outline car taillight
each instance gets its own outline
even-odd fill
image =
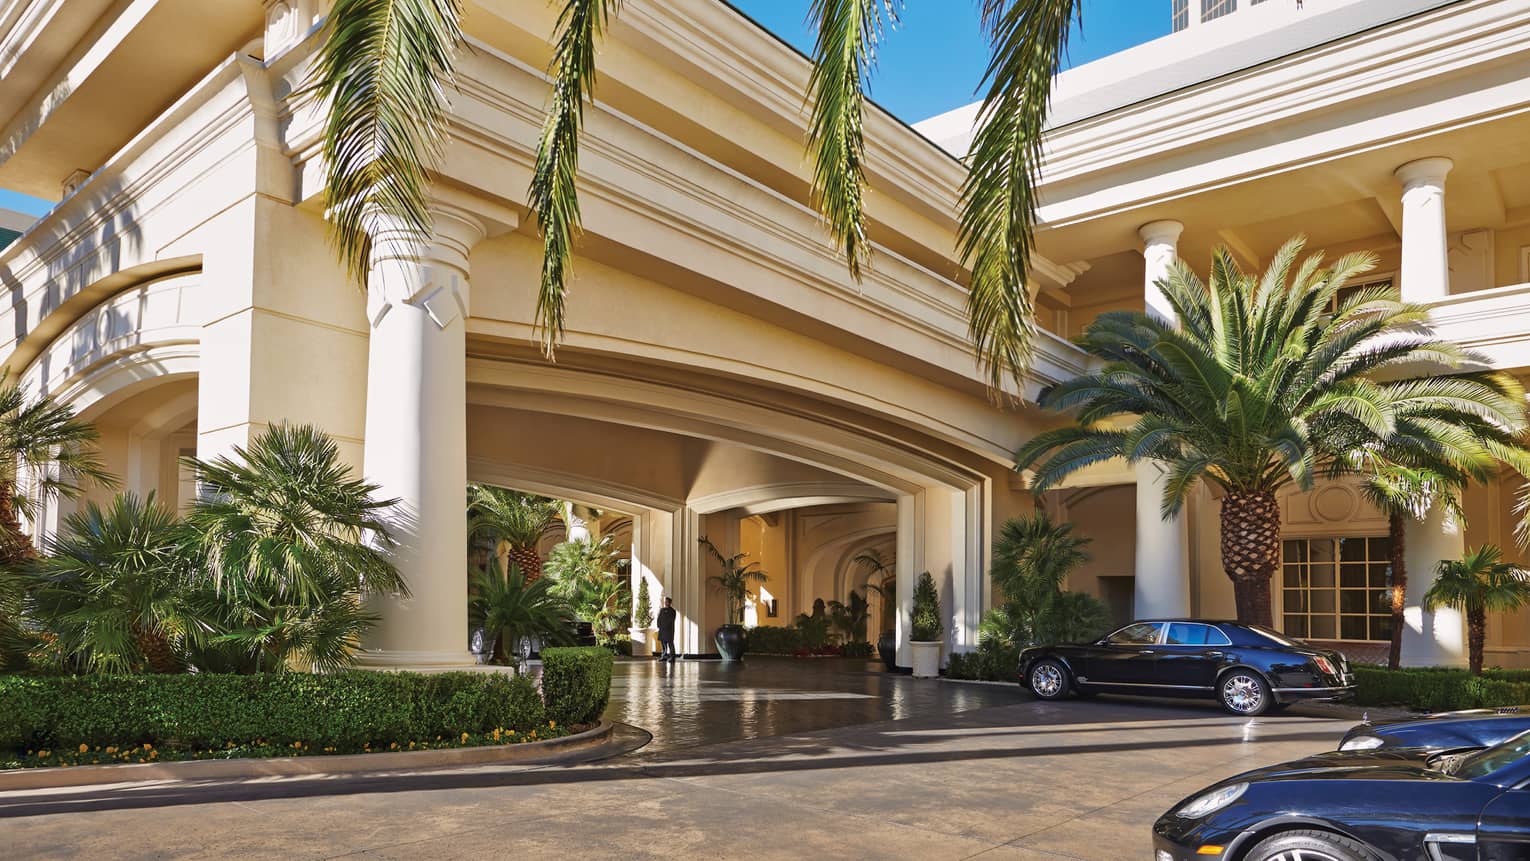
[[[1314,656],[1313,661],[1320,671],[1328,675],[1338,675],[1332,663],[1326,657],[1320,656]]]

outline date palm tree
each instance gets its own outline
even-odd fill
[[[0,382],[0,566],[12,566],[35,556],[35,549],[20,524],[20,514],[31,514],[39,504],[56,497],[76,498],[88,482],[110,487],[115,480],[104,466],[94,446],[99,434],[91,423],[77,419],[74,410],[47,397],[29,400],[15,381]],[[30,479],[31,488],[21,486],[24,478]]]
[[[532,581],[543,576],[544,561],[536,548],[543,531],[560,515],[560,503],[543,497],[489,485],[470,485],[468,491],[469,539],[483,538],[493,542],[502,572],[512,566]]]
[[[362,277],[368,267],[371,229],[388,222],[420,237],[429,234],[428,173],[440,156],[461,35],[461,0],[335,0],[309,92],[325,104],[324,161],[332,242],[354,276]],[[1027,284],[1036,207],[1036,179],[1052,78],[1060,67],[1071,25],[1080,20],[1080,0],[976,0],[991,50],[978,126],[965,162],[969,171],[961,190],[957,254],[971,274],[967,303],[971,336],[995,390],[1022,374],[1030,361],[1034,320]],[[807,147],[813,164],[811,197],[857,280],[870,253],[866,211],[865,95],[884,28],[896,22],[903,0],[812,0],[809,15],[817,30],[810,82]],[[596,88],[596,53],[622,0],[559,0],[561,7],[552,41],[550,105],[540,135],[528,196],[545,244],[536,312],[542,349],[551,358],[564,332],[566,287],[581,221],[577,185],[582,110]]]
[[[1442,560],[1434,581],[1422,601],[1424,609],[1432,612],[1441,607],[1450,607],[1465,612],[1468,624],[1469,668],[1473,675],[1482,673],[1487,611],[1512,612],[1530,605],[1530,572],[1503,560],[1501,548],[1487,544],[1466,552],[1461,560]]]
[[[1338,288],[1375,266],[1370,254],[1348,254],[1326,269],[1319,253],[1296,265],[1304,243],[1300,237],[1285,244],[1260,278],[1243,273],[1224,248],[1215,253],[1208,284],[1179,262],[1159,284],[1180,323],[1176,325],[1140,312],[1110,312],[1094,320],[1079,343],[1103,364],[1097,370],[1053,387],[1040,398],[1044,407],[1074,411],[1075,424],[1041,434],[1017,451],[1017,469],[1034,468],[1033,488],[1043,491],[1084,467],[1114,458],[1157,462],[1167,470],[1161,512],[1175,515],[1198,482],[1207,482],[1220,492],[1220,548],[1224,569],[1233,582],[1239,621],[1270,625],[1270,580],[1280,560],[1280,516],[1276,493],[1288,484],[1310,489],[1316,476],[1346,471],[1353,445],[1407,438],[1453,462],[1487,456],[1516,460],[1517,436],[1526,426],[1523,390],[1507,375],[1467,372],[1483,365],[1463,350],[1432,335],[1424,308],[1402,302],[1391,288],[1364,289],[1337,300]]]

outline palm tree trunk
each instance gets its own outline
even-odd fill
[[[1403,516],[1399,513],[1391,513],[1389,517],[1389,532],[1392,580],[1391,587],[1391,630],[1388,663],[1389,669],[1395,670],[1400,667],[1400,657],[1404,625],[1404,614],[1406,599],[1407,574],[1405,563],[1405,541]]]
[[[13,480],[0,480],[0,565],[11,566],[36,558],[36,550],[29,537],[23,529],[14,502],[15,491]]]
[[[143,656],[150,672],[164,674],[179,673],[182,668],[170,641],[159,631],[135,625],[132,632],[136,645]]]
[[[1483,668],[1485,638],[1486,634],[1485,609],[1478,608],[1467,611],[1468,621],[1469,668],[1472,675],[1481,675]]]
[[[1224,569],[1234,585],[1238,622],[1272,626],[1271,579],[1279,566],[1281,536],[1279,506],[1274,494],[1268,491],[1230,492],[1221,500],[1220,523],[1220,545]]]
[[[529,584],[543,577],[543,561],[534,546],[518,545],[512,545],[507,552],[511,561],[519,567],[525,582]]]

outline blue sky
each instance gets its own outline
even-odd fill
[[[990,53],[978,21],[978,0],[905,0],[899,26],[883,34],[877,69],[871,81],[871,97],[901,120],[912,123],[973,102]],[[1068,59],[1073,66],[1170,34],[1170,0],[1082,0],[1083,29],[1070,37]],[[814,35],[807,19],[810,0],[727,0],[737,8],[803,52],[811,53]]]
[[[988,48],[979,28],[977,0],[906,0],[899,25],[884,34],[878,66],[871,85],[871,97],[899,118],[910,124],[974,101],[988,57]],[[1083,30],[1070,37],[1069,64],[1078,65],[1170,33],[1170,0],[1083,0]],[[737,8],[803,52],[810,54],[814,37],[806,18],[811,0],[730,0]],[[38,215],[45,214],[51,203],[0,189],[0,207]]]

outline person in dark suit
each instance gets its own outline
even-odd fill
[[[664,597],[664,605],[660,610],[657,617],[658,638],[661,644],[661,655],[659,660],[673,663],[675,659],[674,634],[677,613],[673,608],[671,598]]]

